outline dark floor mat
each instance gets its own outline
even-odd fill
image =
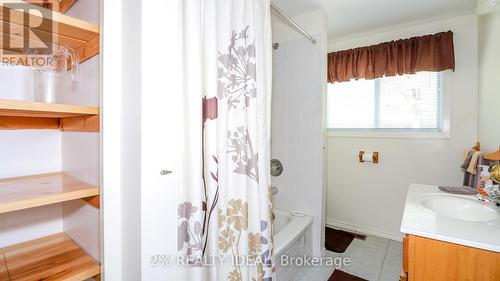
[[[339,270],[334,270],[334,271],[328,280],[329,281],[369,281],[353,275],[351,275],[349,274]]]
[[[354,238],[365,240],[367,236],[352,233],[340,230],[329,228],[327,227],[325,230],[325,246],[327,250],[332,251],[338,253],[344,253]]]

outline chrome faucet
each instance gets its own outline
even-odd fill
[[[495,205],[500,208],[500,195],[488,196],[486,196],[479,194],[478,193],[477,197],[479,200],[491,203],[491,204]]]

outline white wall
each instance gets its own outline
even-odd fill
[[[123,95],[129,97],[123,100],[122,115],[122,119],[124,123],[122,145],[122,172],[125,177],[123,183],[122,188],[128,192],[123,193],[122,200],[123,204],[122,209],[122,215],[125,222],[123,225],[123,245],[122,249],[123,253],[123,281],[132,281],[141,280],[141,178],[141,95],[139,94],[141,90],[141,73],[139,70],[141,66],[141,11],[142,7],[140,1],[133,1],[128,5],[124,5],[124,13],[127,20],[124,21],[124,27],[125,31],[123,40],[124,44],[123,67],[124,65],[124,91]],[[128,18],[132,18],[135,20],[128,20]]]
[[[278,159],[283,163],[284,171],[282,175],[272,179],[273,184],[278,186],[280,192],[273,197],[273,204],[275,208],[301,211],[313,217],[312,238],[312,255],[319,255],[324,248],[324,228],[325,192],[324,161],[325,121],[323,108],[326,89],[326,15],[322,10],[294,17],[294,20],[306,30],[318,41],[315,45],[282,21],[280,17],[273,16],[273,42],[278,42],[281,46],[273,52],[273,86],[272,109],[272,133],[271,156]]]
[[[500,145],[500,78],[500,10],[493,13],[480,16],[479,21],[479,119],[478,126],[479,140],[484,151],[496,151]]]
[[[450,95],[451,139],[346,138],[328,137],[328,179],[327,224],[335,226],[393,238],[401,238],[399,230],[408,186],[412,183],[439,185],[462,185],[462,174],[459,167],[462,161],[464,149],[475,145],[477,130],[477,64],[478,60],[477,31],[477,17],[472,15],[407,27],[339,42],[330,41],[329,51],[334,51],[375,44],[391,40],[451,30],[455,33],[455,46],[456,72],[445,72],[445,95]],[[370,151],[378,151],[380,155],[380,165],[358,163],[357,159],[359,150]]]
[[[61,132],[54,130],[32,130],[4,131],[0,130],[0,178],[6,178],[56,172],[61,171]],[[20,211],[0,214],[0,247],[6,246],[59,232],[63,230],[61,205],[53,205],[46,207],[41,207]],[[23,89],[16,84],[18,75],[6,75],[0,71],[0,81],[4,82],[0,94],[0,99],[22,99]]]
[[[0,131],[0,178],[6,178],[56,172],[61,171],[61,132],[54,130],[22,130],[18,131]],[[0,248],[17,243],[57,233],[63,231],[62,210],[60,203],[53,205],[0,214]],[[10,87],[10,84],[3,84],[2,87]],[[5,90],[9,93],[9,88]]]

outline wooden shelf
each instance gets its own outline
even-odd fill
[[[73,105],[61,104],[52,104],[35,102],[31,102],[8,100],[0,100],[0,116],[34,117],[47,118],[58,118],[73,117],[84,116],[99,115],[99,107],[94,107]]]
[[[63,131],[74,131],[99,132],[99,107],[94,107],[73,105],[61,104],[51,104],[35,102],[18,101],[10,100],[0,100],[0,129],[4,130],[23,129],[59,129]]]
[[[100,266],[92,257],[88,255],[65,233],[59,233],[53,235],[17,244],[0,249],[0,259],[4,258],[9,279],[0,279],[0,280],[55,280],[85,280],[100,274]],[[2,277],[1,264],[0,266],[0,278]]]
[[[48,205],[62,202],[90,197],[99,195],[99,188],[80,181],[64,173],[53,173],[22,177],[4,179],[0,179],[0,214],[13,211]]]
[[[0,49],[5,50],[2,56],[7,56],[5,51],[9,51],[9,55],[16,54],[21,55],[25,40],[29,40],[31,46],[45,46],[48,44],[56,44],[74,49],[78,55],[80,63],[94,56],[99,53],[99,27],[95,25],[82,20],[67,16],[61,13],[19,0],[0,0],[0,32],[3,38],[0,42]],[[23,38],[24,34],[29,34],[29,38]],[[73,1],[64,1],[67,2],[75,2]],[[30,22],[32,26],[28,26]]]

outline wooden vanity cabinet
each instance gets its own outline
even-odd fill
[[[485,250],[422,237],[413,235],[405,235],[403,242],[403,266],[401,278],[402,281],[445,281],[449,280],[458,281],[500,281],[500,253]]]

